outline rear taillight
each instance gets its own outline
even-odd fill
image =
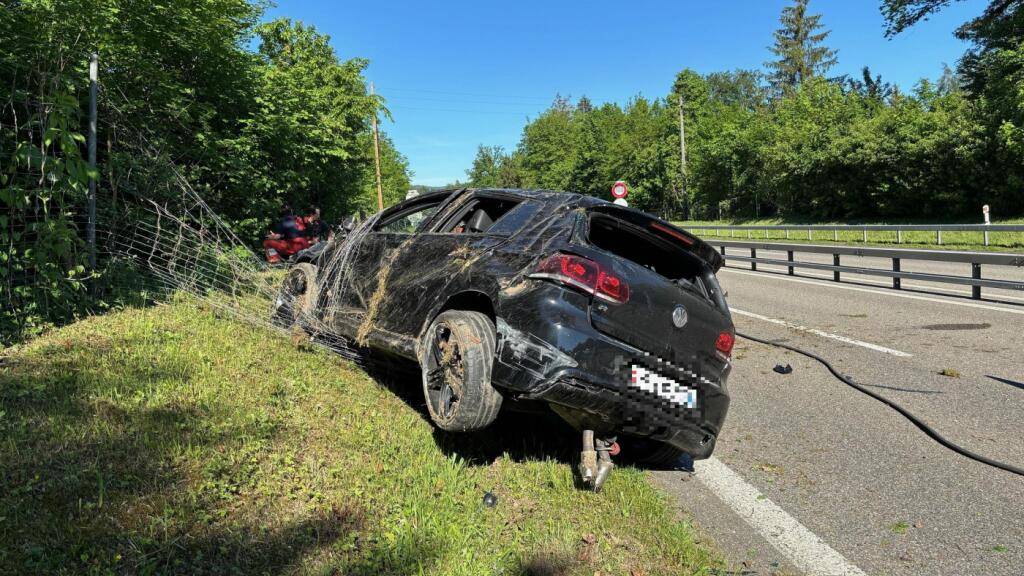
[[[731,332],[721,332],[718,337],[715,343],[715,347],[717,351],[727,358],[731,356],[731,353],[735,343],[735,335]]]
[[[529,277],[549,279],[578,288],[588,293],[609,301],[619,303],[626,303],[629,298],[629,285],[619,277],[603,269],[597,262],[576,255],[557,253],[539,262],[536,271]]]

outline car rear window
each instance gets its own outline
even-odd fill
[[[649,233],[631,224],[607,215],[594,214],[590,216],[589,241],[593,246],[643,266],[673,281],[680,281],[692,285],[700,291],[706,293],[700,280],[703,270],[702,262],[684,247],[664,238]]]

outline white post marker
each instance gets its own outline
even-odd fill
[[[625,182],[620,180],[614,183],[611,189],[611,193],[614,199],[612,203],[619,205],[629,207],[626,198],[629,193],[628,185]]]
[[[990,206],[985,204],[982,209],[983,210],[984,224],[989,225],[991,224],[990,219]]]

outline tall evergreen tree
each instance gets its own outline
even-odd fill
[[[773,88],[779,93],[799,85],[807,79],[824,74],[837,63],[837,51],[829,48],[823,44],[831,32],[823,29],[820,14],[808,14],[808,0],[795,0],[794,4],[783,9],[780,20],[781,28],[774,33],[775,43],[771,50],[779,59],[765,63],[770,71],[769,80]]]

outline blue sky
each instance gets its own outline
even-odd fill
[[[286,16],[312,24],[331,37],[340,58],[365,57],[371,62],[366,74],[386,99],[395,119],[382,125],[409,160],[416,184],[443,185],[465,177],[479,143],[514,148],[527,118],[536,117],[559,94],[576,98],[584,94],[596,102],[625,102],[632,96],[660,97],[667,93],[678,70],[689,67],[703,73],[741,68],[759,68],[770,56],[768,49],[781,10],[790,0],[695,0],[614,2],[599,0],[568,2],[523,0],[508,2],[341,2],[329,0],[282,0],[268,12],[268,18]],[[966,47],[952,36],[954,28],[982,11],[988,0],[964,0],[891,41],[884,38],[878,0],[811,0],[812,11],[823,13],[823,23],[833,31],[828,43],[840,51],[836,74],[856,74],[866,64],[886,80],[909,88],[921,77],[938,77],[944,61],[953,66]]]

